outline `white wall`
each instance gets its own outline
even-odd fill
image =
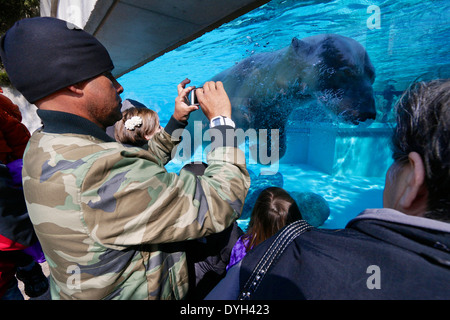
[[[61,0],[57,1],[47,0],[40,0],[40,6],[41,16],[51,16],[51,6],[53,2],[58,4],[56,17],[60,19],[68,21],[81,28],[84,27],[97,1],[98,0]],[[37,107],[33,104],[30,104],[16,89],[11,87],[1,86],[4,92],[3,94],[12,100],[16,104],[18,105],[22,114],[22,121],[32,133],[41,126],[41,121],[36,112]]]
[[[28,128],[31,133],[33,132],[41,126],[41,121],[36,112],[37,109],[35,105],[30,103],[14,88],[3,86],[1,86],[3,90],[3,94],[9,98],[13,102],[18,105],[20,110],[22,114],[22,123]]]
[[[72,23],[80,28],[84,28],[97,1],[98,0],[61,0],[57,1],[47,0],[41,0],[40,3],[41,16],[51,16],[52,10],[52,3],[57,3],[57,9],[56,18],[58,18]]]

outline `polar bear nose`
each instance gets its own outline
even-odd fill
[[[349,110],[342,112],[340,115],[345,121],[351,123],[355,125],[366,122],[373,122],[371,121],[375,119],[376,114],[371,112],[359,112],[355,110]]]
[[[368,120],[374,120],[376,117],[376,113],[374,112],[361,112],[363,113],[359,113],[358,117],[357,117],[360,122],[364,122]]]
[[[347,122],[352,123],[356,125],[362,122],[369,120],[374,120],[376,117],[375,101],[373,97],[369,96],[363,96],[365,97],[358,96],[356,97],[351,95],[346,97],[341,101],[340,108],[340,116]]]
[[[368,120],[374,120],[376,117],[376,113],[375,100],[371,94],[367,94],[364,96],[360,97],[357,110],[356,118],[358,122],[364,122]]]

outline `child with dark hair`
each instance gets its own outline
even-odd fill
[[[297,220],[303,219],[297,204],[287,191],[278,187],[270,187],[263,190],[258,197],[252,212],[247,232],[239,238],[232,250],[229,265],[228,263],[227,270],[232,266],[242,260],[246,253],[260,243],[272,236],[285,226]]]

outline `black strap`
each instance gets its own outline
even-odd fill
[[[269,270],[272,265],[276,262],[286,248],[296,237],[313,227],[304,220],[299,220],[290,224],[281,231],[259,261],[246,283],[238,298],[240,300],[245,300],[250,299],[251,295],[255,292],[262,280]]]

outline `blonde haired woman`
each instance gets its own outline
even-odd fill
[[[122,143],[141,147],[145,146],[152,137],[161,130],[158,114],[153,110],[146,108],[140,108],[132,107],[122,112],[123,116],[121,120],[115,123],[115,139]]]

